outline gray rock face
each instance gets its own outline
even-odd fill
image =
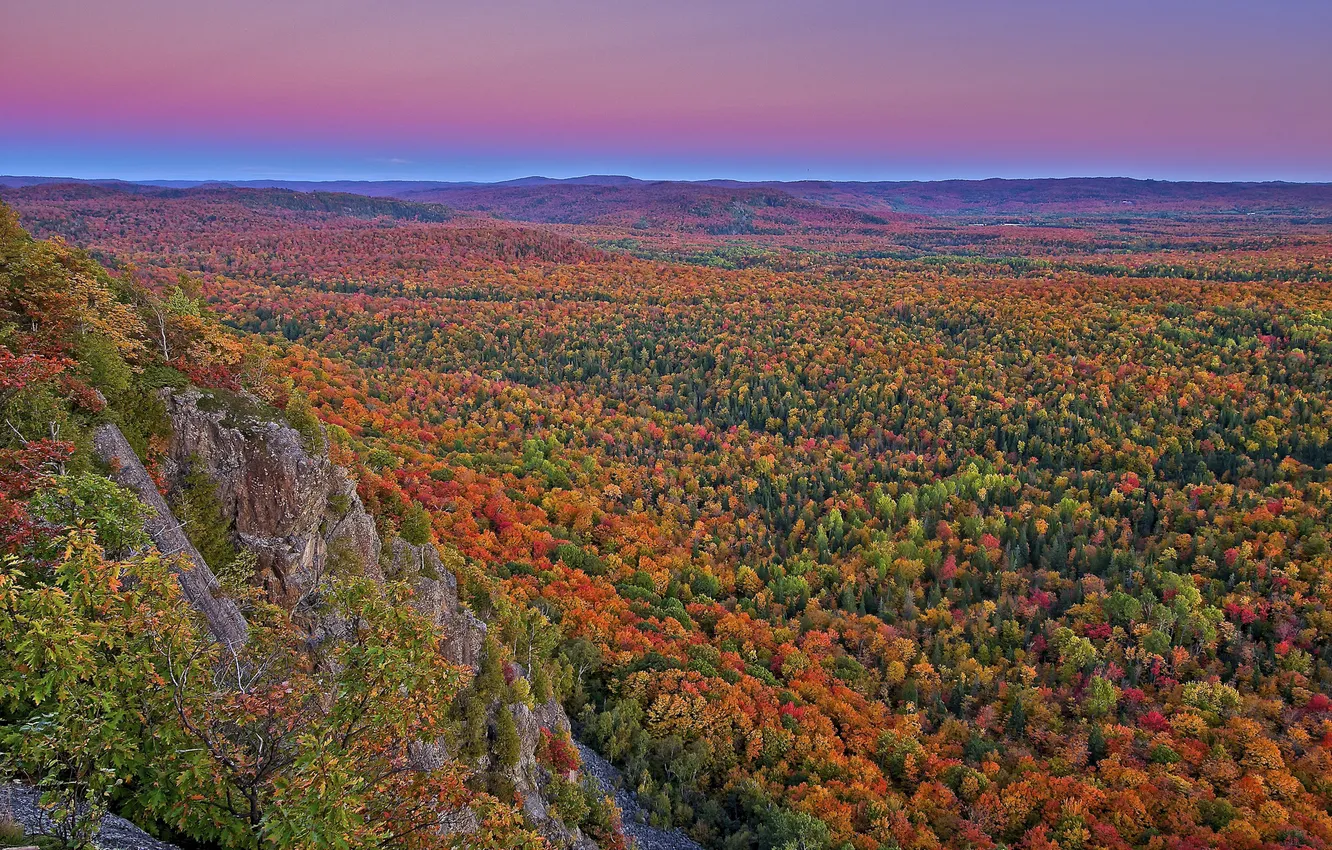
[[[482,661],[487,625],[459,603],[456,576],[443,565],[435,548],[429,545],[416,546],[396,537],[390,544],[386,568],[387,577],[411,582],[414,589],[413,605],[444,632],[443,652],[451,662],[478,670]],[[568,733],[571,725],[563,709],[554,699],[533,709],[522,703],[507,706],[513,715],[519,738],[519,763],[507,772],[522,800],[523,812],[554,847],[586,850],[595,846],[576,830],[570,830],[549,811],[541,790],[550,779],[547,771],[537,763],[537,751],[542,743],[542,728]],[[441,766],[449,757],[442,744],[422,742],[412,749],[413,762],[425,769]],[[459,813],[456,823],[450,822],[450,828],[458,832],[468,832],[476,826]],[[502,707],[497,701],[490,707],[491,723]],[[493,758],[484,757],[485,764],[493,767]]]
[[[163,471],[171,490],[182,488],[190,472],[201,471],[214,485],[225,516],[233,525],[236,542],[258,555],[259,576],[272,600],[290,605],[297,602],[331,570],[350,569],[380,580],[391,578],[406,581],[415,589],[412,604],[443,632],[442,650],[450,662],[478,670],[484,653],[487,625],[460,603],[457,577],[443,564],[435,547],[391,540],[381,568],[382,543],[345,470],[305,448],[300,434],[285,424],[226,407],[197,389],[164,394],[173,430]],[[97,433],[98,452],[115,468],[118,482],[136,491],[156,514],[148,529],[162,552],[182,552],[191,567],[180,574],[189,601],[204,613],[218,639],[236,646],[245,639],[245,621],[233,602],[220,595],[217,580],[186,537],[161,494],[117,429],[106,425]],[[528,817],[555,847],[583,850],[596,848],[579,830],[568,830],[549,810],[541,793],[552,777],[536,760],[543,728],[568,735],[570,722],[559,702],[552,700],[533,709],[523,704],[511,705],[520,738],[520,763],[509,772]],[[412,748],[412,760],[422,769],[441,766],[450,756],[441,743],[421,742]],[[442,815],[441,830],[464,834],[477,829],[476,817],[467,809]],[[307,623],[313,641],[338,640],[343,623],[323,620]]]
[[[477,831],[481,827],[475,812],[468,808],[462,808],[445,813],[440,816],[440,833],[444,835],[469,835]]]
[[[111,468],[114,480],[137,494],[151,512],[145,523],[146,530],[159,550],[166,555],[180,555],[184,559],[178,575],[186,600],[204,615],[215,638],[226,647],[239,647],[246,641],[247,625],[243,616],[233,601],[221,595],[218,581],[187,537],[155,484],[117,426],[106,424],[99,427],[94,433],[94,448],[101,460]]]
[[[551,697],[547,702],[539,704],[532,710],[533,716],[539,727],[549,730],[554,733],[572,736],[571,724],[565,711],[558,701]]]
[[[444,567],[435,548],[430,545],[416,546],[396,537],[391,543],[387,571],[387,576],[409,581],[414,589],[413,603],[421,613],[442,629],[446,637],[444,652],[450,662],[479,669],[487,628],[485,623],[459,604],[456,576]]]
[[[373,521],[365,511],[346,472],[318,454],[308,453],[300,434],[286,424],[228,410],[197,389],[168,394],[165,398],[173,431],[164,470],[172,488],[181,487],[188,472],[198,467],[214,482],[225,515],[233,522],[237,541],[257,554],[260,574],[272,599],[292,603],[315,585],[329,567],[352,569],[378,577],[380,542]]]
[[[126,820],[114,815],[107,815],[102,821],[99,833],[94,840],[96,846],[104,850],[179,850],[175,846],[156,839]],[[6,797],[13,817],[31,835],[47,834],[52,831],[52,824],[38,804],[39,793],[36,789],[23,786],[6,786],[0,793],[1,798]],[[0,804],[7,801],[0,799]]]
[[[649,826],[635,794],[625,786],[620,772],[593,749],[579,742],[575,742],[583,764],[584,771],[593,778],[604,794],[612,795],[622,814],[623,832],[631,848],[638,850],[704,850],[701,846],[677,830],[663,830]]]
[[[543,793],[552,778],[548,770],[538,763],[536,753],[542,741],[542,729],[555,731],[568,728],[568,719],[560,705],[553,700],[534,709],[520,703],[509,706],[515,720],[520,744],[519,763],[509,773],[520,796],[524,813],[537,829],[554,847],[572,850],[591,850],[597,846],[576,829],[569,830],[550,810]]]

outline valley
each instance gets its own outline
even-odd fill
[[[38,547],[35,537],[90,534],[113,562],[141,557],[73,516],[28,509],[81,473],[116,480],[140,462],[213,578],[213,601],[245,613],[248,646],[280,645],[312,693],[357,692],[337,671],[386,661],[384,743],[347,754],[351,827],[282,783],[328,787],[295,767],[327,750],[276,735],[298,758],[273,786],[172,763],[188,795],[148,792],[159,763],[144,762],[106,794],[118,811],[170,840],[283,846],[278,810],[363,841],[432,801],[460,818],[453,846],[619,847],[636,833],[718,849],[1327,847],[1332,844],[1332,494],[1332,188],[1324,184],[1163,184],[1146,181],[951,181],[937,184],[519,181],[514,185],[161,186],[3,180],[6,405],[4,508],[10,552],[45,570],[72,556]],[[617,823],[619,808],[577,768],[605,757],[623,775],[644,823]],[[200,814],[187,801],[226,790],[264,788],[268,815]],[[206,693],[169,723],[236,710],[233,693]],[[111,423],[123,432],[126,462],[98,461],[92,435]],[[437,743],[434,780],[399,772],[425,740]],[[27,455],[46,437],[63,445],[60,476]],[[38,699],[12,683],[5,714],[13,728]],[[363,610],[376,613],[367,641],[333,637]],[[283,695],[255,716],[295,711]]]

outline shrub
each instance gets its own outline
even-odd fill
[[[399,530],[400,536],[409,543],[420,546],[428,544],[432,536],[431,522],[429,513],[418,503],[413,503],[402,519]]]
[[[174,495],[172,507],[181,523],[187,536],[209,567],[215,571],[222,569],[236,557],[236,550],[231,541],[231,529],[213,481],[201,468],[197,458],[192,458],[189,471],[185,475],[181,486]]]
[[[104,476],[84,472],[84,474],[55,476],[47,480],[31,502],[32,513],[50,525],[61,528],[78,525],[90,528],[95,532],[97,543],[110,555],[119,556],[148,545],[150,541],[142,526],[147,510],[135,495]],[[57,555],[53,548],[63,545],[60,539],[48,537],[35,545],[49,558]]]
[[[303,446],[310,455],[321,455],[325,453],[324,435],[320,424],[306,395],[295,388],[289,390],[287,405],[284,412],[288,424],[301,436]]]

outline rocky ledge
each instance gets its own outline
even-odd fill
[[[701,846],[677,830],[664,830],[653,827],[646,823],[646,814],[639,805],[636,795],[624,785],[623,778],[618,769],[594,750],[583,743],[575,741],[585,772],[594,779],[603,793],[611,795],[622,812],[623,832],[631,847],[637,850],[704,850]]]
[[[201,473],[212,483],[234,543],[255,553],[259,567],[255,578],[271,599],[293,608],[330,570],[346,569],[380,580],[390,578],[408,582],[414,589],[413,603],[445,636],[440,648],[452,663],[479,668],[488,627],[459,601],[457,578],[432,545],[414,545],[399,538],[383,543],[347,472],[327,459],[324,445],[314,445],[254,398],[191,389],[163,394],[173,431],[161,469],[169,495],[185,490],[193,473]],[[153,512],[146,528],[161,552],[183,555],[180,578],[187,600],[204,614],[214,635],[226,646],[243,644],[247,625],[236,605],[220,592],[218,581],[189,540],[158,488],[115,425],[105,425],[97,432],[96,449],[119,483],[135,491]],[[522,799],[525,814],[554,847],[587,850],[596,847],[576,829],[570,830],[550,814],[542,792],[551,777],[535,758],[543,728],[568,734],[571,725],[562,707],[553,701],[532,708],[520,703],[509,706],[519,731],[520,759],[509,775]],[[413,754],[423,768],[450,756],[441,745],[421,742]],[[313,620],[305,624],[314,638],[336,639],[340,624]],[[477,826],[465,810],[440,826],[447,831],[466,833]],[[488,709],[492,724],[502,705],[497,702]]]
[[[224,514],[232,524],[237,543],[256,553],[260,578],[272,599],[291,604],[316,583],[334,559],[350,560],[365,575],[378,576],[381,545],[373,520],[365,511],[346,471],[327,460],[322,447],[307,447],[306,438],[247,396],[220,396],[190,389],[165,396],[172,432],[163,471],[171,489],[183,487],[188,473],[201,470],[213,481]]]
[[[180,850],[176,846],[156,839],[128,821],[115,815],[106,815],[93,842],[101,850]],[[39,792],[35,789],[23,786],[9,786],[0,791],[0,803],[7,796],[11,815],[30,835],[50,834],[53,828],[50,820],[38,805]]]

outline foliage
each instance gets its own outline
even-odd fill
[[[199,301],[194,281],[178,276],[162,295],[143,289],[131,271],[117,279],[64,243],[31,241],[0,206],[0,257],[7,296],[0,309],[13,324],[0,327],[0,400],[10,433],[0,441],[0,515],[7,554],[0,580],[0,744],[4,773],[38,786],[61,841],[86,846],[104,813],[114,808],[154,830],[222,846],[435,848],[453,845],[436,827],[441,813],[473,807],[483,815],[481,846],[538,846],[538,840],[505,805],[469,788],[459,762],[430,770],[415,761],[413,746],[446,736],[448,707],[466,675],[440,654],[441,635],[411,607],[408,587],[340,574],[323,583],[296,614],[274,608],[245,585],[255,566],[254,552],[236,549],[214,484],[195,463],[172,497],[192,539],[221,575],[224,592],[247,596],[252,640],[232,655],[213,642],[181,596],[174,563],[154,551],[143,529],[144,506],[109,479],[92,471],[89,433],[108,419],[121,425],[153,470],[165,447],[164,411],[155,391],[192,379],[214,382],[213,396],[243,397],[232,390],[248,385],[256,398],[293,398],[261,373],[241,374],[264,363],[242,357],[235,336],[218,328]],[[312,623],[335,624],[317,641],[305,630]]]
[[[645,209],[605,210],[556,232],[483,222],[371,224],[307,211],[266,211],[225,196],[62,196],[52,190],[20,198],[25,214],[110,256],[145,263],[142,275],[165,292],[184,268],[226,321],[275,345],[271,367],[291,378],[336,440],[335,458],[354,467],[362,500],[376,514],[459,553],[460,593],[493,622],[486,662],[453,710],[464,752],[483,748],[489,707],[510,695],[503,659],[542,664],[588,740],[621,765],[659,823],[685,826],[711,847],[1265,847],[1332,845],[1332,640],[1328,482],[1332,369],[1332,240],[1324,226],[1230,214],[1098,215],[977,221],[840,218],[797,205],[797,224],[779,225],[777,203],[682,208],[655,224]],[[568,234],[626,246],[651,259],[591,251]],[[72,229],[107,216],[134,217],[135,227]],[[735,270],[671,261],[721,256]],[[754,251],[729,252],[736,234]]]
[[[285,418],[289,425],[301,435],[304,447],[309,454],[321,456],[324,452],[324,438],[322,430],[305,394],[293,388],[287,390],[287,401],[284,411]]]
[[[414,545],[425,545],[430,542],[431,530],[429,515],[421,505],[415,503],[406,511],[399,528],[399,532],[403,539]]]
[[[217,645],[204,641],[185,653],[169,653],[169,689],[181,728],[202,756],[180,765],[176,793],[145,803],[147,810],[190,835],[240,846],[316,847],[386,845],[429,848],[438,840],[432,828],[439,808],[463,805],[467,797],[456,766],[428,772],[412,768],[409,749],[412,742],[440,737],[449,696],[459,685],[459,670],[442,660],[433,628],[405,603],[406,589],[361,578],[337,579],[327,590],[323,615],[347,626],[316,659],[301,651],[306,642],[281,611],[255,612],[250,640],[239,657],[219,659]]]
[[[500,765],[506,768],[515,768],[518,764],[521,751],[519,738],[514,716],[509,706],[505,705],[498,710],[496,717],[496,737],[494,750]]]
[[[69,532],[63,556],[48,578],[11,558],[0,581],[0,739],[13,771],[36,780],[58,837],[78,848],[89,844],[116,791],[139,776],[151,759],[175,741],[164,702],[152,699],[165,683],[160,644],[178,641],[190,628],[176,583],[163,560],[154,556],[123,562],[106,559],[90,525]]]
[[[231,529],[215,485],[195,457],[183,477],[182,485],[173,494],[171,507],[189,539],[209,566],[215,571],[227,572],[239,554],[231,538]]]
[[[142,526],[147,510],[135,496],[101,475],[85,473],[77,475],[61,475],[48,478],[30,502],[31,513],[53,529],[78,526],[90,529],[105,552],[113,557],[124,556],[146,547],[150,541]],[[56,537],[45,539],[34,545],[34,549],[44,549],[49,558],[53,553],[53,549],[64,545],[64,541]]]

